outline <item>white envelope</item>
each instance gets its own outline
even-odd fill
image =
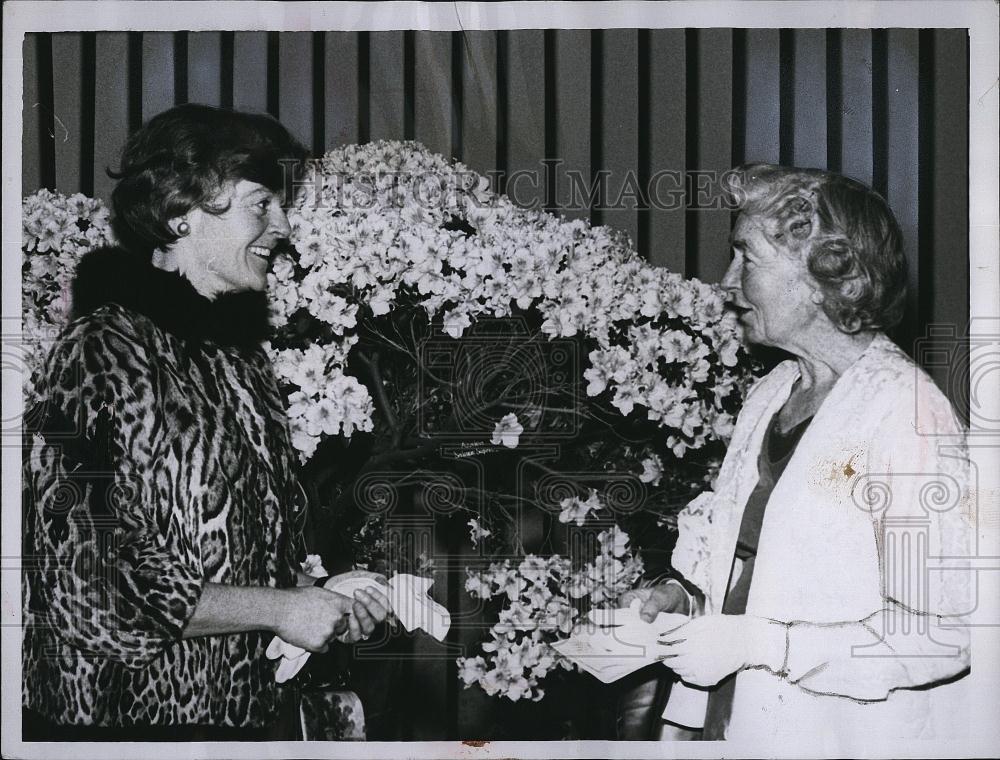
[[[389,579],[387,587],[371,578],[363,577],[353,577],[339,580],[333,576],[323,587],[352,598],[356,590],[373,588],[384,594],[389,602],[390,608],[409,633],[420,628],[439,641],[444,640],[450,628],[451,620],[448,610],[429,597],[428,592],[433,583],[432,579],[406,574],[399,574]],[[276,682],[282,683],[294,677],[305,664],[310,653],[305,649],[289,644],[276,636],[269,644],[265,655],[270,659],[282,658],[275,674]]]
[[[420,628],[439,641],[444,641],[451,624],[451,617],[447,609],[429,597],[429,590],[433,583],[433,579],[407,574],[399,574],[389,579],[389,600],[392,610],[404,627],[409,633]]]
[[[639,615],[642,603],[637,600],[628,608],[590,610],[588,617],[593,626],[585,626],[566,639],[552,643],[553,648],[581,668],[605,683],[610,683],[655,662],[662,651],[659,641],[660,636],[688,621],[688,615],[661,612],[653,623],[644,622]]]

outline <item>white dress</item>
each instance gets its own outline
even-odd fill
[[[962,733],[964,682],[913,690],[962,673],[969,665],[969,630],[962,615],[971,611],[972,573],[966,568],[977,518],[968,488],[969,467],[963,431],[949,403],[930,378],[881,333],[838,380],[809,425],[771,494],[763,520],[746,613],[791,623],[786,678],[759,668],[738,673],[727,739],[827,742],[839,752],[863,752],[870,742],[892,737],[918,738]],[[705,613],[720,613],[730,578],[743,509],[756,484],[758,456],[769,421],[785,403],[799,374],[797,362],[785,361],[757,383],[749,393],[713,491],[700,495],[678,516],[679,537],[672,559],[674,567],[705,594]],[[676,687],[664,715],[669,718],[693,692]]]

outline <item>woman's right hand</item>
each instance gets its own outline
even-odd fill
[[[629,607],[635,599],[641,600],[640,618],[646,622],[653,622],[659,613],[664,612],[670,613],[691,614],[690,599],[688,595],[678,583],[667,581],[657,585],[645,588],[634,589],[623,594],[619,601],[619,605],[623,607]]]
[[[348,631],[348,617],[354,603],[348,596],[311,585],[281,590],[281,604],[277,605],[273,630],[283,641],[315,653],[326,652],[331,639]]]

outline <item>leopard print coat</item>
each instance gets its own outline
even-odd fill
[[[114,726],[200,724],[255,727],[271,722],[280,707],[273,664],[263,656],[270,635],[263,632],[181,639],[206,582],[246,586],[293,587],[303,551],[301,535],[304,505],[295,476],[286,418],[272,369],[260,345],[267,323],[267,301],[261,293],[234,294],[207,301],[179,276],[156,269],[121,248],[90,252],[79,264],[73,290],[76,318],[60,336],[37,380],[43,402],[27,413],[24,451],[24,603],[25,611],[23,705],[61,724]]]

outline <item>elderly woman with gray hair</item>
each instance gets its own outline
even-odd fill
[[[779,348],[791,355],[750,390],[713,490],[699,496],[679,514],[679,537],[671,560],[677,578],[638,592],[647,621],[660,611],[689,612],[693,619],[662,636],[660,658],[682,680],[673,687],[664,717],[666,723],[700,731],[701,738],[826,742],[865,741],[873,737],[928,738],[962,713],[953,711],[964,684],[955,683],[969,668],[969,634],[960,616],[970,610],[970,572],[961,568],[973,527],[963,429],[935,383],[882,332],[899,322],[905,300],[906,269],[900,229],[885,201],[862,183],[824,171],[751,164],[737,172],[733,190],[740,210],[731,237],[732,261],[723,281],[747,342]]]

